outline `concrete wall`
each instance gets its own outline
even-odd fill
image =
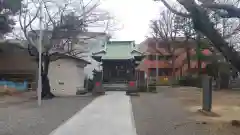
[[[50,64],[49,71],[49,78],[52,91],[56,96],[65,96],[76,95],[77,89],[79,88],[83,88],[84,86],[84,70],[83,63],[80,63],[80,62],[73,59],[59,59],[59,60],[51,62]]]

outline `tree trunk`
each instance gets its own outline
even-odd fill
[[[216,89],[219,90],[221,89],[221,85],[220,87],[221,82],[220,73],[218,69],[217,74],[217,75],[215,79],[216,79]]]
[[[188,70],[191,69],[191,62],[190,53],[190,49],[187,45],[186,52],[187,62]]]
[[[171,84],[174,85],[176,79],[175,76],[175,60],[176,58],[174,52],[176,51],[174,50],[171,52],[172,56],[172,79],[170,80],[172,80]]]
[[[42,69],[42,98],[45,99],[50,99],[54,97],[56,96],[53,94],[52,94],[50,86],[50,84],[49,80],[48,75],[50,60],[50,56],[47,54],[45,55],[44,56],[43,61],[44,65]]]
[[[190,52],[190,48],[188,44],[188,39],[190,38],[186,37],[185,46],[186,55],[187,61],[188,71],[191,67],[191,63]]]
[[[228,89],[229,87],[229,80],[230,78],[228,74],[223,73],[221,74],[220,75],[220,88],[223,89]]]
[[[198,67],[198,75],[200,75],[202,70],[201,64],[202,64],[201,60],[198,56],[198,61],[197,59],[198,63],[197,61],[198,65],[197,63]]]
[[[173,53],[172,60],[172,76],[174,79],[175,75],[175,57]]]
[[[200,42],[201,38],[200,39],[200,34],[198,34],[197,37],[197,49],[196,47],[197,51],[196,49],[197,60],[197,64],[198,68],[197,66],[198,70],[198,74],[200,77],[201,71],[201,65],[202,65],[200,56],[201,54],[201,46]]]

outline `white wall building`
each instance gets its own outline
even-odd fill
[[[57,96],[71,96],[76,95],[77,91],[83,91],[84,89],[84,80],[85,76],[84,72],[84,68],[87,64],[91,64],[86,61],[75,57],[65,55],[64,57],[63,54],[60,58],[55,61],[51,62],[49,66],[49,77],[51,89],[52,93]]]
[[[91,57],[93,52],[96,52],[104,48],[105,48],[105,44],[109,37],[106,33],[94,32],[84,32],[72,33],[74,34],[78,34],[76,38],[77,42],[75,40],[73,45],[71,42],[65,42],[69,40],[68,39],[69,35],[64,35],[65,33],[63,32],[61,37],[64,37],[56,40],[54,45],[49,52],[50,54],[54,53],[65,54],[69,51],[69,47],[70,46],[72,56],[65,56],[58,60],[50,62],[49,73],[49,77],[51,88],[54,94],[61,96],[62,95],[76,95],[77,89],[83,89],[84,80],[85,76],[92,77],[92,73],[93,69],[98,70],[101,64],[97,62]],[[47,48],[50,42],[49,43],[48,34],[52,35],[52,31],[44,31],[43,50]],[[33,34],[33,41],[37,42],[37,38]],[[89,61],[90,65],[86,65]],[[85,65],[87,67],[84,69]],[[69,43],[69,46],[66,44]]]
[[[100,50],[103,48],[105,48],[105,44],[108,39],[108,38],[107,34],[103,33],[87,32],[83,34],[79,34],[78,38],[79,42],[73,45],[73,49],[84,53],[81,53],[74,57],[72,56],[66,56],[66,55],[60,59],[57,60],[50,63],[49,74],[49,78],[52,91],[56,96],[67,96],[76,95],[76,92],[79,91],[84,90],[84,80],[85,76],[92,77],[92,73],[93,69],[99,69],[100,64],[93,59],[92,58],[92,53]],[[55,52],[61,52],[61,50],[55,50]]]

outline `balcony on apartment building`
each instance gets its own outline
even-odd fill
[[[144,59],[144,64],[143,64],[145,68],[145,72],[147,72],[149,76],[156,76],[156,68],[158,68],[158,76],[167,76],[171,75],[172,70],[171,67],[171,58],[172,58],[169,54],[168,56],[156,55],[151,55],[153,54],[149,55]]]

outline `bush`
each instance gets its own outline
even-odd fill
[[[139,92],[147,92],[147,86],[139,86],[138,90],[139,88]]]
[[[88,92],[92,92],[93,88],[94,88],[94,84],[92,79],[85,79],[84,82],[84,87]]]
[[[154,84],[149,84],[148,86],[149,92],[156,92],[157,91],[156,88],[156,83],[152,83]]]
[[[186,77],[182,77],[178,80],[178,84],[182,86],[188,86],[197,87],[201,87],[202,83],[201,85],[201,77],[193,76],[184,76]]]

